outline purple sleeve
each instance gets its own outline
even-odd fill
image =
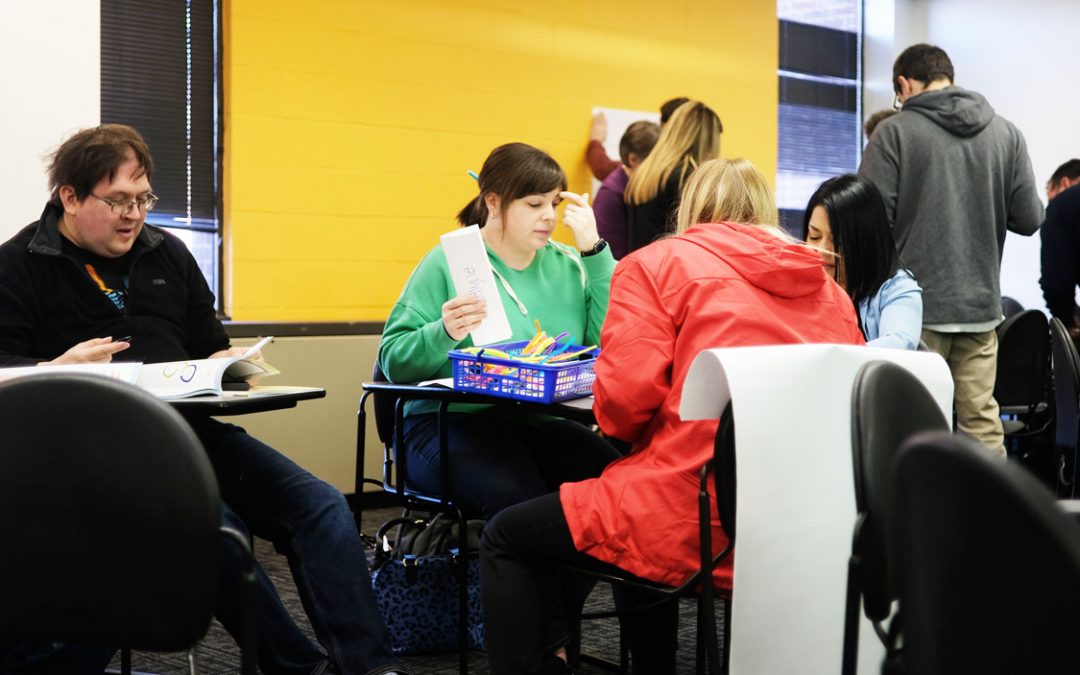
[[[626,208],[622,194],[608,187],[605,182],[599,189],[593,204],[593,208],[599,235],[609,243],[613,257],[618,260],[627,254],[628,236],[626,221]]]

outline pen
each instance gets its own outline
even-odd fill
[[[132,337],[134,337],[130,335],[125,337],[115,338],[114,337],[113,342],[126,342],[130,344],[132,341]]]

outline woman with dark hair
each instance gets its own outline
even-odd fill
[[[922,290],[909,272],[901,267],[881,194],[869,180],[853,174],[846,174],[825,181],[812,196],[805,211],[803,237],[808,244],[820,250],[826,271],[847,291],[857,310],[860,326],[869,346],[908,349],[917,349],[922,327]]]
[[[599,344],[615,262],[605,242],[599,238],[593,214],[586,197],[566,191],[567,180],[559,164],[545,152],[518,142],[493,149],[478,175],[479,194],[457,215],[460,225],[479,224],[500,298],[516,340],[528,340],[536,333],[536,320],[551,334],[567,331],[571,344]],[[506,506],[555,490],[562,482],[595,476],[617,454],[608,443],[580,423],[538,415],[507,414],[506,410],[472,405],[465,410],[451,406],[448,418],[448,448],[451,460],[448,496],[472,515],[489,518]],[[484,302],[468,294],[456,295],[442,246],[435,247],[416,267],[385,324],[378,361],[390,381],[404,383],[451,376],[448,351],[474,345],[469,333],[487,316]],[[405,409],[404,443],[409,453],[409,487],[435,495],[440,489],[439,430],[435,402],[413,401]],[[575,248],[550,240],[557,224],[557,208],[562,200],[569,201],[562,222],[573,232]]]

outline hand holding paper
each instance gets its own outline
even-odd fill
[[[487,315],[485,302],[481,299],[468,295],[459,295],[443,304],[442,309],[442,319],[446,333],[454,340],[460,342],[473,330],[479,327],[483,320]]]
[[[452,303],[459,298],[471,298],[482,301],[485,314],[477,324],[475,320],[478,308],[474,303],[456,304],[450,308],[452,325],[447,322],[448,308],[444,305],[442,318],[448,335],[456,340],[464,339],[465,334],[471,334],[474,345],[484,345],[510,339],[513,334],[501,300],[479,227],[472,225],[441,236],[441,243],[458,297],[448,303]]]

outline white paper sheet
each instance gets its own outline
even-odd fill
[[[487,304],[487,316],[479,326],[471,332],[473,343],[479,346],[509,340],[513,334],[501,300],[478,225],[471,225],[445,234],[440,237],[456,292],[460,295],[468,294],[484,300]]]
[[[652,112],[602,107],[593,107],[593,114],[604,113],[607,121],[607,134],[603,146],[609,157],[616,159],[620,159],[619,148],[620,140],[631,123],[641,120],[646,120],[660,123],[660,114],[656,110]],[[591,195],[595,196],[601,183],[593,178]]]
[[[706,350],[696,357],[685,381],[680,412],[683,420],[718,418],[729,399],[733,402],[737,455],[737,531],[732,612],[731,673],[837,673],[841,670],[847,566],[855,518],[851,433],[851,395],[854,378],[862,364],[877,359],[895,362],[918,376],[950,421],[952,417],[953,384],[946,362],[935,353],[832,345],[793,345]],[[883,649],[861,611],[858,673],[879,673]]]

